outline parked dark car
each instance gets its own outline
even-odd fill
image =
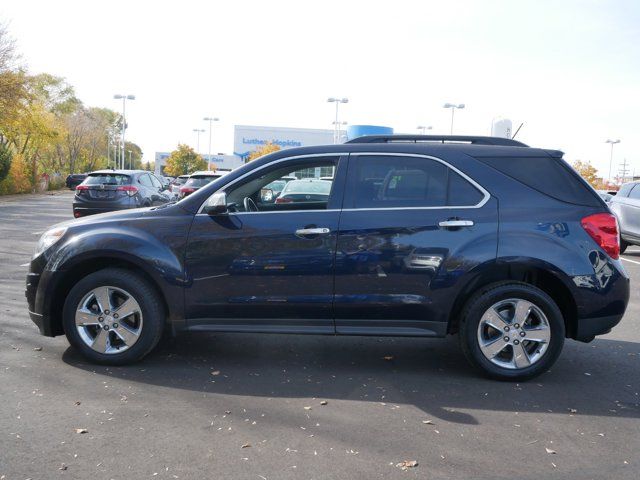
[[[287,203],[314,202],[327,203],[333,182],[312,178],[306,178],[308,179],[292,180],[286,184],[275,201],[277,204]]]
[[[617,217],[619,222],[621,233],[621,252],[624,252],[629,245],[640,245],[640,181],[626,183],[622,185],[617,195],[613,196],[609,202],[610,209]]]
[[[619,240],[616,220],[600,197],[562,158],[562,152],[528,147],[518,141],[488,137],[434,136],[375,136],[358,138],[346,144],[289,149],[264,156],[215,180],[176,204],[75,220],[55,226],[42,235],[28,272],[26,293],[31,317],[45,336],[66,334],[71,344],[92,362],[117,365],[140,360],[154,348],[164,331],[288,333],[436,337],[457,333],[461,347],[470,363],[489,376],[501,379],[526,379],[547,371],[559,356],[566,338],[587,342],[611,330],[623,317],[629,298],[629,279],[619,259]],[[335,172],[328,197],[319,201],[261,202],[261,190],[275,180],[289,175],[303,176],[330,169]]]
[[[87,178],[87,174],[82,173],[84,174],[71,174],[67,176],[65,183],[67,188],[73,190]]]
[[[198,171],[190,175],[188,179],[179,191],[179,198],[183,198],[193,193],[204,186],[226,174],[226,172],[214,171]]]
[[[90,173],[82,183],[77,186],[73,204],[73,213],[76,218],[99,213],[128,209],[161,205],[170,201],[170,196],[167,190],[156,176],[146,171],[120,170],[104,170]]]

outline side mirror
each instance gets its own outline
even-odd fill
[[[261,202],[265,203],[269,203],[274,201],[274,194],[273,190],[269,189],[261,189],[260,195],[261,199]]]
[[[205,204],[203,211],[209,215],[216,215],[228,213],[228,209],[226,201],[226,194],[223,192],[217,192],[210,197]]]

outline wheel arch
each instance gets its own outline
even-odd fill
[[[450,312],[448,322],[448,333],[457,333],[460,322],[460,316],[466,303],[473,294],[479,290],[491,288],[500,283],[513,282],[519,282],[535,286],[550,296],[558,306],[562,313],[565,324],[566,336],[573,339],[576,335],[577,327],[578,310],[570,284],[570,279],[556,267],[546,262],[536,259],[521,258],[515,259],[501,259],[481,267],[465,284],[457,295]]]

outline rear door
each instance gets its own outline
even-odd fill
[[[335,291],[336,332],[347,334],[441,335],[445,333],[448,313],[460,284],[459,279],[480,263],[495,259],[497,243],[497,201],[472,180],[434,157],[402,154],[364,154],[350,155],[343,211],[341,216],[337,247]]]
[[[640,184],[636,184],[630,192],[627,198],[620,204],[623,211],[623,227],[626,233],[636,237],[640,238]]]

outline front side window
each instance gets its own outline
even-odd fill
[[[483,194],[469,182],[457,173],[442,163],[428,158],[399,156],[369,156],[363,155],[354,158],[355,168],[349,168],[351,175],[351,193],[353,197],[351,203],[353,208],[379,208],[469,206],[477,205],[483,199]]]
[[[149,175],[145,174],[144,174],[139,177],[139,183],[145,186],[146,187],[152,187],[152,183],[150,178]]]
[[[333,188],[333,181],[321,177],[323,173],[334,170],[337,164],[337,158],[329,157],[316,158],[303,161],[287,162],[264,169],[225,190],[227,197],[227,203],[231,211],[242,212],[257,211],[315,210],[327,208]]]

